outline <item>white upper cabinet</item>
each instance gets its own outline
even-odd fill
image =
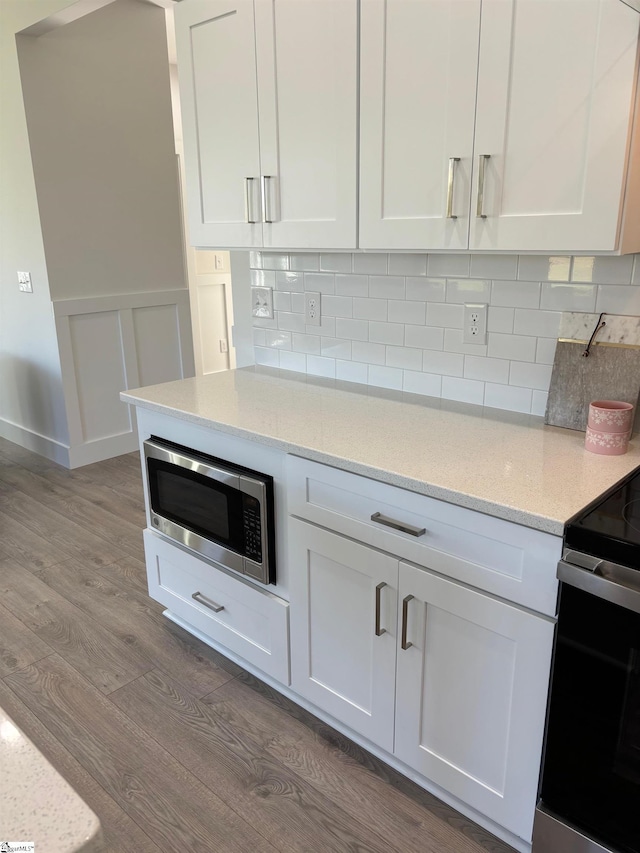
[[[640,198],[640,166],[629,173],[627,159],[632,122],[639,16],[618,0],[482,0],[363,0],[361,54],[361,144],[360,247],[383,249],[595,252],[640,250],[640,214],[625,216],[624,201],[629,215]]]
[[[353,248],[356,244],[357,166],[357,0],[197,0],[187,0],[176,7],[175,16],[191,241],[200,246],[308,248],[314,247]]]
[[[361,132],[360,247],[398,249],[443,248],[455,250],[467,248],[468,238],[480,14],[480,0],[419,0],[364,0],[361,13]]]
[[[470,249],[596,251],[616,250],[626,175],[626,158],[631,117],[640,16],[618,0],[483,0],[475,139],[474,182],[474,208],[471,222]],[[484,163],[484,196],[479,206],[476,195],[482,184],[482,159]]]

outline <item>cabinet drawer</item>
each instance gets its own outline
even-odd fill
[[[548,615],[555,615],[557,594],[556,566],[561,554],[561,538],[360,476],[290,455],[287,460],[287,479],[290,513],[359,540],[439,573]],[[386,526],[384,520],[391,520],[414,529],[414,534]],[[371,519],[377,512],[384,517],[377,522]]]
[[[289,604],[266,590],[260,590],[239,578],[233,577],[166,541],[151,531],[144,530],[144,540],[149,590],[151,597],[163,604],[172,612],[211,638],[281,682],[289,685]],[[215,613],[216,606],[223,608]]]

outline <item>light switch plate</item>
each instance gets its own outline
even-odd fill
[[[20,291],[25,292],[33,292],[33,290],[30,273],[25,271],[17,271],[18,285]]]
[[[273,319],[273,289],[269,287],[257,286],[251,286],[252,316],[264,319]]]

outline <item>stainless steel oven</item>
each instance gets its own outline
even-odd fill
[[[143,443],[147,476],[151,526],[161,534],[216,563],[266,584],[276,584],[274,529],[274,494],[272,477],[156,437],[152,437]]]
[[[640,473],[630,477],[566,525],[563,558],[559,564],[560,596],[539,802],[534,825],[533,853],[640,853]]]

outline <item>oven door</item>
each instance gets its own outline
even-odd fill
[[[144,444],[148,479],[151,520],[154,528],[188,547],[237,571],[243,571],[243,556],[245,549],[244,511],[243,502],[246,498],[240,488],[240,476],[215,466],[204,459],[189,456],[177,450],[148,441]]]
[[[547,728],[540,803],[534,831],[533,853],[558,853],[608,850],[632,853],[640,852],[640,590],[632,584],[640,574],[600,561],[595,573],[562,561],[557,572],[561,582],[560,602]]]

